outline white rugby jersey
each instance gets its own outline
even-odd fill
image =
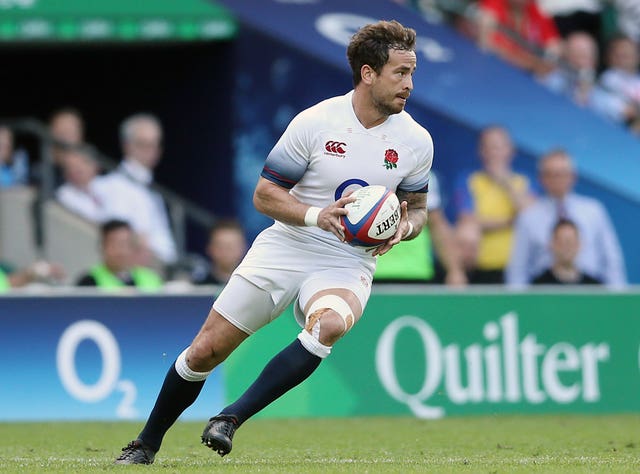
[[[375,127],[367,129],[360,123],[353,109],[351,91],[345,95],[327,99],[303,111],[294,118],[268,156],[261,175],[271,181],[290,190],[291,194],[303,203],[324,208],[343,196],[345,192],[365,185],[383,185],[390,189],[408,192],[426,192],[428,188],[428,174],[433,160],[433,143],[430,134],[405,111],[389,116],[386,121]],[[315,237],[332,245],[346,246],[332,234],[315,227],[293,226],[276,221],[276,227],[301,238]]]

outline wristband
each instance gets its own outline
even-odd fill
[[[403,236],[402,240],[404,240],[410,236],[413,233],[414,227],[411,221],[409,221],[408,224],[409,224],[409,228],[405,235]]]
[[[318,216],[322,209],[318,207],[317,207],[312,206],[308,208],[304,217],[304,222],[306,226],[318,226]]]

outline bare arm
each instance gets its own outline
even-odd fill
[[[22,287],[39,280],[47,280],[51,279],[56,280],[61,280],[65,274],[64,269],[59,264],[42,261],[39,261],[22,270],[14,272],[8,275],[8,280],[11,287],[14,288]]]
[[[455,244],[453,233],[452,229],[440,208],[429,212],[428,224],[432,241],[436,254],[446,271],[445,284],[453,286],[462,286],[468,283],[467,278],[460,259],[459,253]]]
[[[421,231],[427,221],[426,193],[418,193],[397,191],[397,196],[401,203],[401,217],[399,225],[395,235],[382,245],[374,250],[372,255],[382,255],[389,251],[391,248],[402,240],[410,240],[416,237]]]
[[[301,202],[291,195],[288,190],[264,178],[260,177],[254,193],[253,200],[254,205],[258,211],[281,222],[293,225],[305,226],[305,215],[311,206]],[[348,214],[344,207],[348,202],[353,202],[355,198],[347,196],[322,209],[318,216],[318,227],[337,236],[340,240],[344,241],[344,229],[340,222],[340,216]]]

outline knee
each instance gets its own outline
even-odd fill
[[[327,346],[332,346],[346,333],[344,321],[341,316],[331,309],[323,308],[310,315],[304,329],[315,337],[323,344]],[[317,334],[314,334],[314,327],[317,332]]]
[[[205,344],[203,341],[195,339],[192,343],[186,355],[187,366],[194,371],[203,372],[212,370],[217,365],[216,360],[216,354],[213,348],[209,344]]]
[[[306,329],[317,339],[324,345],[332,346],[339,339],[348,331],[349,331],[355,322],[354,312],[348,302],[340,296],[330,294],[319,297],[311,304],[308,310],[308,315],[306,319]]]

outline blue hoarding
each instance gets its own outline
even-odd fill
[[[207,315],[213,298],[209,296],[138,296],[10,297],[0,297],[0,358],[3,367],[0,388],[0,421],[58,419],[144,419],[150,412],[167,370],[181,351],[188,346]],[[209,378],[198,401],[184,413],[184,419],[206,419],[219,411],[223,402],[221,366]]]

